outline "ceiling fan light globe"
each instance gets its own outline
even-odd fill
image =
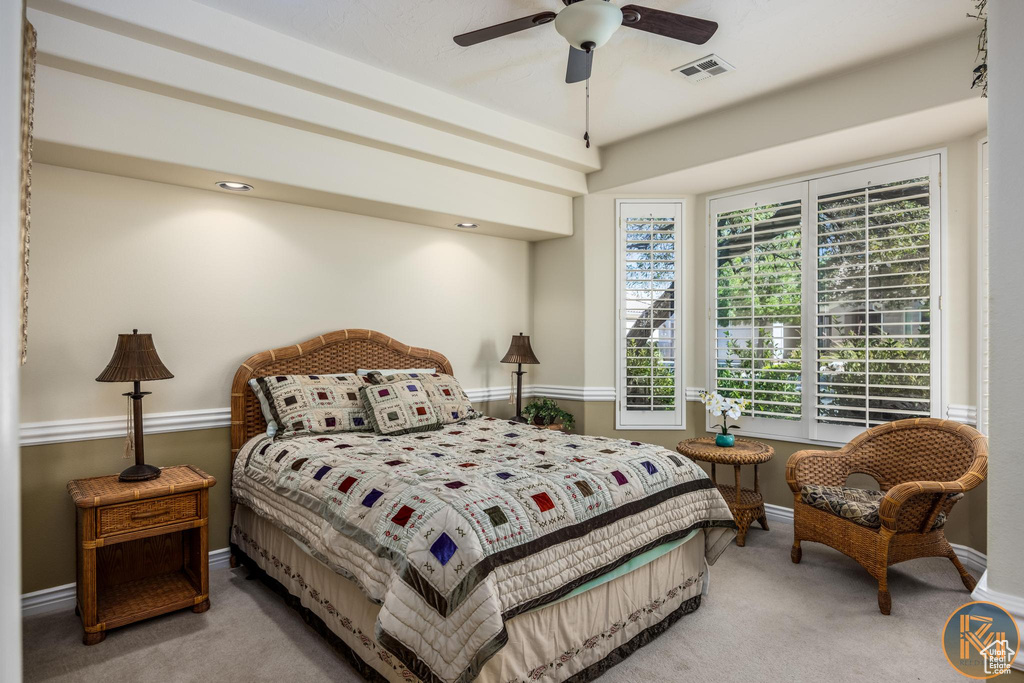
[[[605,0],[582,0],[566,6],[556,17],[554,22],[556,30],[575,48],[586,51],[584,45],[588,44],[591,49],[603,47],[622,23],[623,15],[620,8]]]

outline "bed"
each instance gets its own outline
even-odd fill
[[[368,680],[445,682],[586,681],[597,677],[700,606],[710,566],[735,536],[735,525],[724,500],[701,469],[667,449],[643,443],[554,432],[490,417],[474,417],[431,431],[382,438],[369,431],[279,439],[269,438],[260,404],[247,383],[266,376],[351,373],[363,368],[431,368],[451,376],[451,363],[439,352],[408,346],[371,330],[343,330],[249,357],[236,372],[231,393],[231,564],[244,563],[276,590]]]

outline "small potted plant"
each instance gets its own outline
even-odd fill
[[[707,411],[716,417],[721,417],[723,422],[713,427],[721,429],[721,433],[716,435],[715,444],[721,447],[732,447],[735,443],[735,435],[730,433],[729,429],[739,429],[738,425],[728,425],[728,417],[736,421],[749,405],[749,400],[728,398],[716,392],[702,391],[700,395],[701,401],[705,406]]]
[[[554,400],[546,398],[532,400],[523,408],[522,413],[529,423],[551,429],[563,429],[569,432],[574,426],[574,415],[560,408]]]

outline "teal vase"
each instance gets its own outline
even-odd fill
[[[722,434],[720,433],[716,435],[715,442],[717,446],[722,447],[730,447],[734,446],[735,442],[735,436],[732,434]]]

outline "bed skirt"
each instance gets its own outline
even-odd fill
[[[507,622],[508,643],[486,662],[476,680],[488,683],[515,683],[539,680],[581,682],[593,680],[665,631],[682,616],[699,608],[705,569],[703,530],[694,538],[649,564],[569,599],[520,614]],[[379,606],[368,599],[355,584],[320,562],[276,526],[239,503],[231,533],[231,552],[299,612],[305,621],[350,662],[366,681],[417,682],[418,678],[378,643],[374,632]]]

